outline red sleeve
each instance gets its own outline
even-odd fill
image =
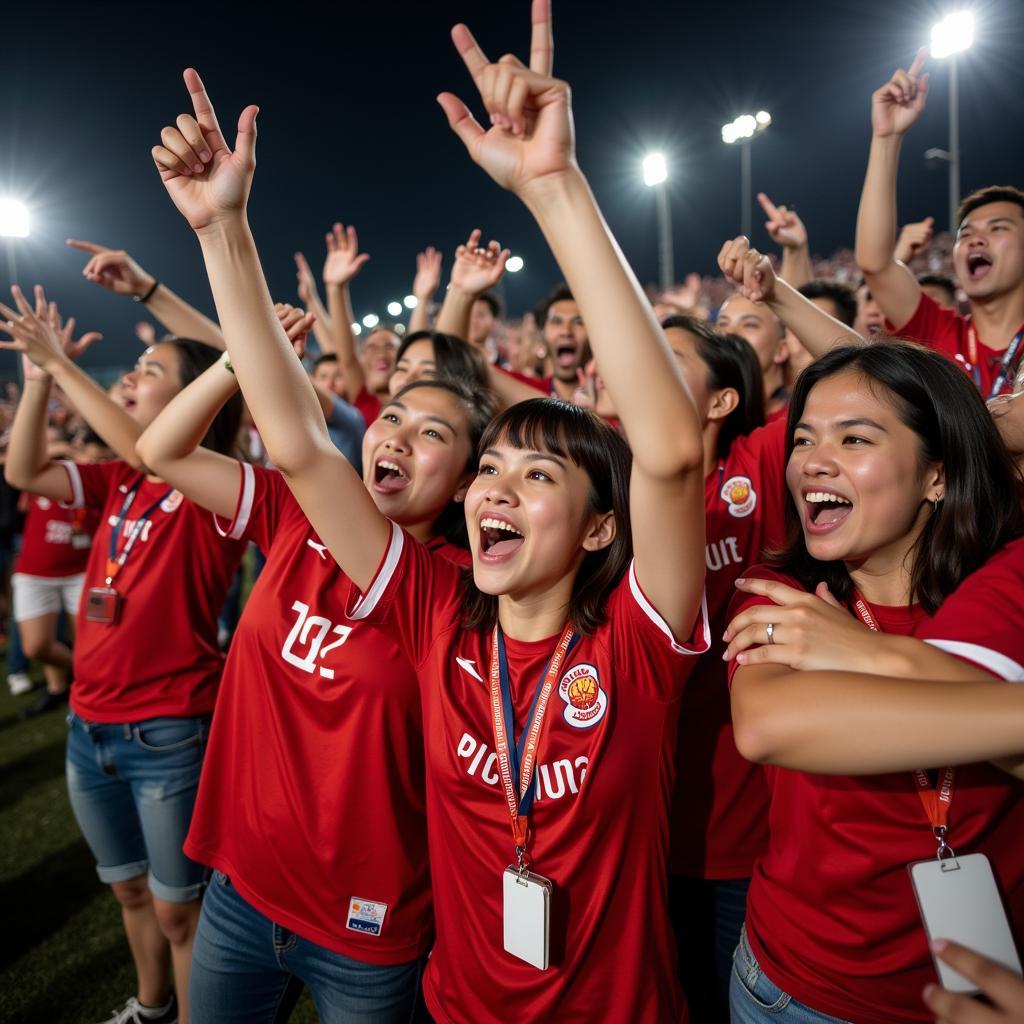
[[[254,541],[264,552],[268,550],[284,513],[297,505],[279,471],[238,462],[241,477],[235,514],[227,525],[220,517],[213,515],[213,521],[219,536],[231,540],[244,539]]]
[[[734,441],[735,452],[731,453],[727,465],[731,473],[734,467],[748,473],[759,482],[760,492],[758,499],[761,503],[762,539],[761,550],[774,550],[784,545],[786,532],[785,514],[790,499],[786,479],[786,453],[788,433],[788,416],[784,416]],[[760,551],[750,551],[749,557],[756,561],[762,556]]]
[[[459,627],[462,571],[441,553],[434,553],[391,522],[391,538],[373,580],[363,593],[350,581],[346,581],[342,597],[350,619],[369,622],[390,637],[416,666],[422,664],[438,636],[447,630]]]
[[[545,395],[550,394],[551,387],[551,383],[549,379],[533,377],[514,371],[509,370],[502,367],[494,367],[500,372],[520,382],[537,390]]]
[[[103,463],[77,463],[70,461],[60,461],[67,473],[72,491],[72,501],[64,507],[75,509],[87,509],[101,513],[106,504],[112,487],[119,476],[129,477],[127,464],[121,459]]]
[[[966,346],[966,322],[960,314],[952,310],[944,309],[926,294],[922,292],[917,308],[909,321],[900,328],[895,328],[887,319],[885,327],[889,332],[900,338],[917,342],[952,359],[959,354],[963,356]]]
[[[377,396],[369,392],[364,385],[351,403],[362,415],[367,427],[379,417],[382,406]]]
[[[975,665],[1006,681],[1024,683],[1024,538],[1020,538],[999,551],[982,567],[968,577],[943,603],[933,618],[923,621],[915,632],[915,636],[955,657]]]

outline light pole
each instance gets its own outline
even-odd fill
[[[949,230],[955,235],[958,225],[954,222],[960,199],[960,158],[958,80],[958,54],[968,49],[973,44],[974,28],[974,19],[971,11],[959,11],[948,15],[932,28],[930,54],[937,59],[949,58],[949,136],[948,159],[949,183]]]
[[[728,144],[739,144],[741,155],[741,233],[750,238],[752,229],[751,199],[752,193],[752,171],[751,144],[754,137],[765,131],[772,121],[771,116],[767,111],[762,110],[754,114],[743,114],[721,128],[722,140]]]
[[[17,283],[15,252],[15,239],[28,237],[30,233],[30,218],[28,208],[20,201],[11,197],[2,197],[0,201],[0,236],[5,238],[10,285]]]
[[[643,178],[645,185],[655,189],[659,239],[659,274],[661,291],[669,291],[674,281],[674,262],[672,238],[671,213],[667,187],[668,172],[666,157],[660,153],[649,153],[642,161]]]

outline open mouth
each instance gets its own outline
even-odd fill
[[[487,560],[500,560],[511,556],[523,545],[525,537],[505,520],[492,517],[485,517],[480,522],[480,532],[481,536],[480,551],[482,556],[486,556]]]
[[[980,252],[973,252],[968,254],[966,261],[967,272],[970,280],[975,281],[979,280],[988,274],[992,267],[992,259],[984,253]]]
[[[555,359],[557,364],[563,368],[571,368],[575,367],[577,360],[577,350],[575,344],[569,342],[560,344],[555,347]]]
[[[852,510],[852,501],[830,491],[811,491],[804,494],[804,499],[807,506],[806,513],[806,523],[809,530],[814,533],[826,533],[840,526],[846,519]]]
[[[380,493],[388,494],[397,492],[405,488],[411,482],[406,474],[395,462],[385,459],[381,459],[375,464],[374,473],[374,488]]]
[[[133,398],[122,395],[121,398],[121,403],[124,410],[131,413],[137,406],[137,401]]]

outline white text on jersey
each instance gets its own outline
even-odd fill
[[[557,800],[569,793],[577,795],[586,775],[588,760],[587,755],[580,755],[573,761],[561,759],[549,764],[538,764],[534,774],[535,802],[545,798]],[[457,748],[457,756],[466,760],[465,771],[472,776],[478,776],[486,784],[497,787],[501,781],[497,769],[498,755],[483,743],[479,742],[468,733],[463,733]]]
[[[333,624],[328,618],[309,614],[309,606],[296,600],[292,606],[292,611],[297,612],[298,616],[289,633],[281,650],[282,657],[290,664],[311,674],[318,670],[321,677],[331,679],[335,677],[334,669],[317,664],[318,660],[324,658],[329,652],[343,644],[348,639],[353,627]],[[324,641],[330,634],[337,635],[336,639],[324,646]],[[305,647],[309,647],[305,655],[297,652],[296,647]]]

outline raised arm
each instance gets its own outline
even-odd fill
[[[453,264],[449,286],[437,320],[436,330],[468,341],[470,321],[473,304],[480,295],[497,285],[501,280],[510,251],[501,248],[498,242],[491,240],[486,247],[481,245],[481,229],[474,229],[465,243],[458,246]]]
[[[739,292],[753,301],[764,302],[795,335],[800,342],[815,358],[819,358],[837,344],[864,343],[860,335],[801,295],[792,284],[777,277],[768,258],[750,246],[745,236],[739,236],[723,245],[718,257],[719,266],[726,279],[736,286]]]
[[[855,255],[857,262],[875,299],[890,322],[899,329],[912,318],[920,299],[920,286],[909,269],[895,258],[897,219],[896,188],[900,150],[904,134],[916,122],[924,108],[928,90],[928,73],[922,73],[928,50],[922,47],[908,70],[898,69],[890,80],[872,95],[872,136],[867,169],[857,219]]]
[[[796,289],[811,281],[814,275],[810,256],[807,230],[797,213],[784,205],[776,206],[765,193],[761,192],[756,196],[767,217],[765,227],[773,241],[783,248],[783,256],[779,277]]]
[[[328,298],[328,310],[335,353],[343,373],[346,395],[350,401],[354,400],[365,385],[365,373],[358,357],[356,341],[352,326],[354,319],[349,289],[350,284],[371,256],[359,252],[358,237],[354,226],[336,223],[326,235],[327,253],[323,271],[323,276]]]
[[[900,231],[894,251],[894,259],[901,263],[908,265],[915,256],[926,250],[933,236],[934,230],[934,218],[928,217],[921,221],[906,224]]]
[[[648,597],[678,636],[689,636],[701,599],[704,571],[704,488],[701,431],[696,411],[651,307],[610,233],[576,161],[569,87],[551,76],[552,42],[549,0],[533,0],[530,68],[507,55],[498,63],[490,63],[466,26],[457,25],[452,38],[474,80],[492,123],[486,133],[463,102],[448,92],[438,97],[450,123],[474,159],[495,181],[519,196],[538,222],[589,327],[590,342],[634,453],[631,510],[637,576]]]
[[[275,313],[246,216],[246,205],[254,171],[257,106],[247,106],[240,116],[234,152],[228,148],[199,74],[188,68],[184,80],[191,95],[195,116],[181,115],[177,128],[167,128],[152,153],[169,196],[198,235],[233,368],[271,460],[280,469],[309,519],[351,581],[362,588],[370,583],[387,545],[390,528],[347,460],[331,445],[317,396]],[[211,154],[208,160],[199,159],[203,148]],[[198,174],[189,169],[198,163],[204,168]]]
[[[117,294],[134,297],[175,336],[201,341],[215,348],[223,350],[224,342],[220,327],[147,272],[125,250],[115,250],[87,241],[68,239],[67,245],[90,254],[90,258],[82,272],[86,278]]]
[[[409,334],[430,328],[430,307],[440,283],[442,260],[442,254],[432,246],[428,246],[424,251],[417,254],[417,267],[412,288],[412,292],[417,302],[411,314],[408,329]]]
[[[297,290],[300,300],[308,311],[314,315],[312,331],[322,354],[333,353],[335,349],[335,342],[331,331],[332,327],[329,314],[320,296],[314,276],[304,255],[297,251],[294,255],[297,271]]]
[[[137,468],[142,467],[134,449],[141,431],[134,419],[111,399],[105,391],[74,362],[85,348],[101,336],[94,333],[85,336],[77,343],[72,341],[69,328],[73,328],[73,319],[61,328],[55,306],[47,304],[42,288],[37,286],[35,290],[36,305],[34,310],[17,287],[12,289],[18,309],[17,313],[0,304],[0,313],[8,320],[3,329],[13,340],[0,344],[0,348],[21,351],[42,371],[57,382],[79,413],[115,452],[118,456]]]

